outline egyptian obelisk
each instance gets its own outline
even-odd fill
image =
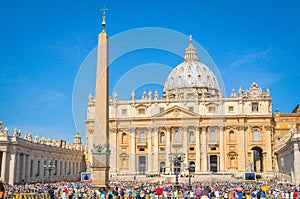
[[[98,37],[97,65],[96,72],[96,81],[95,104],[95,119],[94,123],[95,127],[93,135],[93,143],[91,167],[92,179],[92,187],[103,187],[108,184],[109,160],[109,109],[108,105],[109,100],[108,96],[109,82],[109,76],[108,53],[108,37],[105,30],[106,22],[106,10],[105,6],[102,10],[103,12],[102,30]]]

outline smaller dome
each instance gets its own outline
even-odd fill
[[[77,130],[75,137],[73,138],[81,138],[81,137],[78,131]]]

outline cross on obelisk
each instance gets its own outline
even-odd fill
[[[104,5],[103,8],[101,10],[103,11],[102,22],[102,28],[104,31],[106,24],[106,11],[108,10]]]

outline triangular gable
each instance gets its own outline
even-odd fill
[[[170,109],[164,110],[164,111],[153,116],[152,119],[159,118],[197,118],[201,116],[195,113],[185,109],[179,106],[175,105],[175,106],[168,108]]]
[[[292,112],[293,113],[300,113],[300,104],[298,104]]]

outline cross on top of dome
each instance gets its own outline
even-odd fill
[[[186,49],[184,59],[186,61],[190,61],[194,60],[199,61],[198,57],[197,56],[196,47],[195,49],[192,43],[192,35],[190,35],[189,44],[189,45]]]

